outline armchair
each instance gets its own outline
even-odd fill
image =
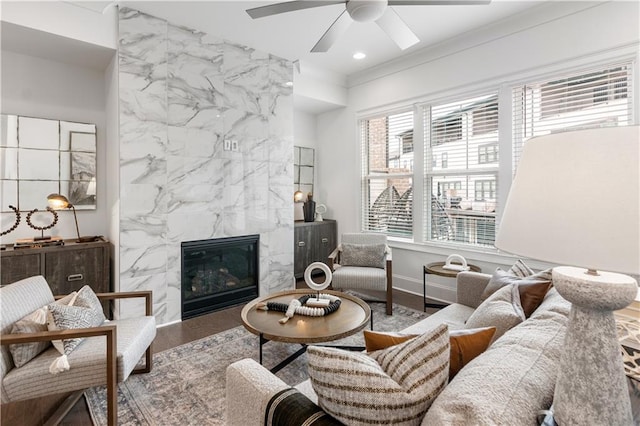
[[[145,316],[111,321],[97,327],[19,334],[10,334],[13,324],[25,316],[55,300],[44,277],[34,276],[0,288],[0,309],[2,313],[0,320],[0,376],[1,402],[5,403],[40,397],[51,394],[73,392],[54,416],[63,417],[81,395],[85,388],[107,384],[108,425],[117,425],[117,383],[125,380],[130,374],[150,372],[152,365],[152,343],[156,335],[155,319],[152,315],[151,291],[96,294],[100,300],[107,300],[137,297],[144,297],[146,301]],[[72,369],[56,374],[49,373],[49,365],[60,354],[52,346],[20,367],[15,367],[8,345],[13,344],[69,339],[76,337],[87,338],[67,357]],[[144,367],[136,368],[138,362],[144,355],[145,361]]]
[[[371,303],[386,303],[386,315],[392,315],[392,255],[391,250],[387,245],[387,235],[370,233],[344,233],[341,238],[341,244],[329,255],[328,264],[333,273],[332,287],[340,289],[370,290],[385,291],[385,299],[367,299],[366,302]],[[358,266],[345,265],[342,259],[343,246],[346,244],[365,245],[384,245],[385,249],[383,262],[384,268],[380,267]]]

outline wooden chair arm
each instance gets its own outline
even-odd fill
[[[97,293],[96,296],[101,300],[106,300],[123,299],[143,297],[145,298],[145,316],[153,316],[152,299],[152,291],[135,291],[133,292],[121,292],[101,293]]]
[[[145,316],[153,316],[152,299],[152,291],[134,291],[132,292],[119,292],[99,293],[95,293],[99,300],[107,300],[122,299],[144,297],[145,299]],[[54,296],[55,300],[59,300],[67,295],[58,295]]]
[[[106,324],[98,327],[52,331],[33,333],[0,335],[0,345],[5,345],[17,343],[24,343],[86,337],[104,336],[106,339],[106,363],[105,367],[106,371],[107,398],[107,424],[111,426],[117,426],[117,328],[115,324]],[[149,356],[147,356],[147,362],[149,362]]]
[[[73,329],[49,331],[30,333],[4,334],[0,336],[0,345],[18,344],[25,343],[66,339],[91,337],[100,336],[108,336],[116,331],[116,324],[107,324],[102,326],[87,328]]]
[[[341,247],[339,244],[333,251],[333,252],[329,254],[328,259],[328,265],[330,270],[334,272],[334,264],[339,263],[340,258],[339,260],[340,255]]]

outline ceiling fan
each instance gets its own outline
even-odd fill
[[[428,5],[462,5],[489,4],[492,0],[294,0],[248,9],[247,13],[254,19],[299,10],[337,4],[345,4],[345,9],[323,35],[310,52],[327,52],[335,42],[349,27],[353,21],[362,22],[374,22],[403,50],[417,43],[419,39],[395,11],[387,6]]]

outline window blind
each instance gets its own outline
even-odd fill
[[[363,215],[362,226],[365,231],[381,232],[391,235],[406,237],[411,237],[413,233],[413,165],[414,155],[413,132],[413,110],[360,121],[360,136],[362,151],[362,180],[363,190],[362,211]]]
[[[424,124],[426,153],[425,158],[425,240],[449,242],[483,246],[487,245],[492,246],[495,238],[495,214],[497,198],[498,170],[498,97],[496,92],[483,96],[463,99],[463,100],[424,107]]]
[[[514,174],[519,162],[523,145],[529,138],[551,133],[609,126],[622,126],[632,124],[632,63],[626,62],[570,73],[553,78],[520,85],[513,89],[513,168]]]

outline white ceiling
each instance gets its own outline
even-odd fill
[[[292,60],[299,60],[306,64],[346,76],[423,49],[461,34],[486,26],[543,3],[539,0],[533,1],[495,0],[488,5],[444,6],[394,6],[396,11],[420,39],[419,43],[404,51],[400,50],[375,23],[353,23],[345,35],[326,53],[309,53],[312,47],[344,9],[344,4],[330,5],[252,20],[244,10],[279,1],[252,1],[236,0],[227,1],[121,1],[117,3],[167,20],[175,24],[183,25]],[[367,58],[358,62],[351,57],[357,50],[367,54]]]

